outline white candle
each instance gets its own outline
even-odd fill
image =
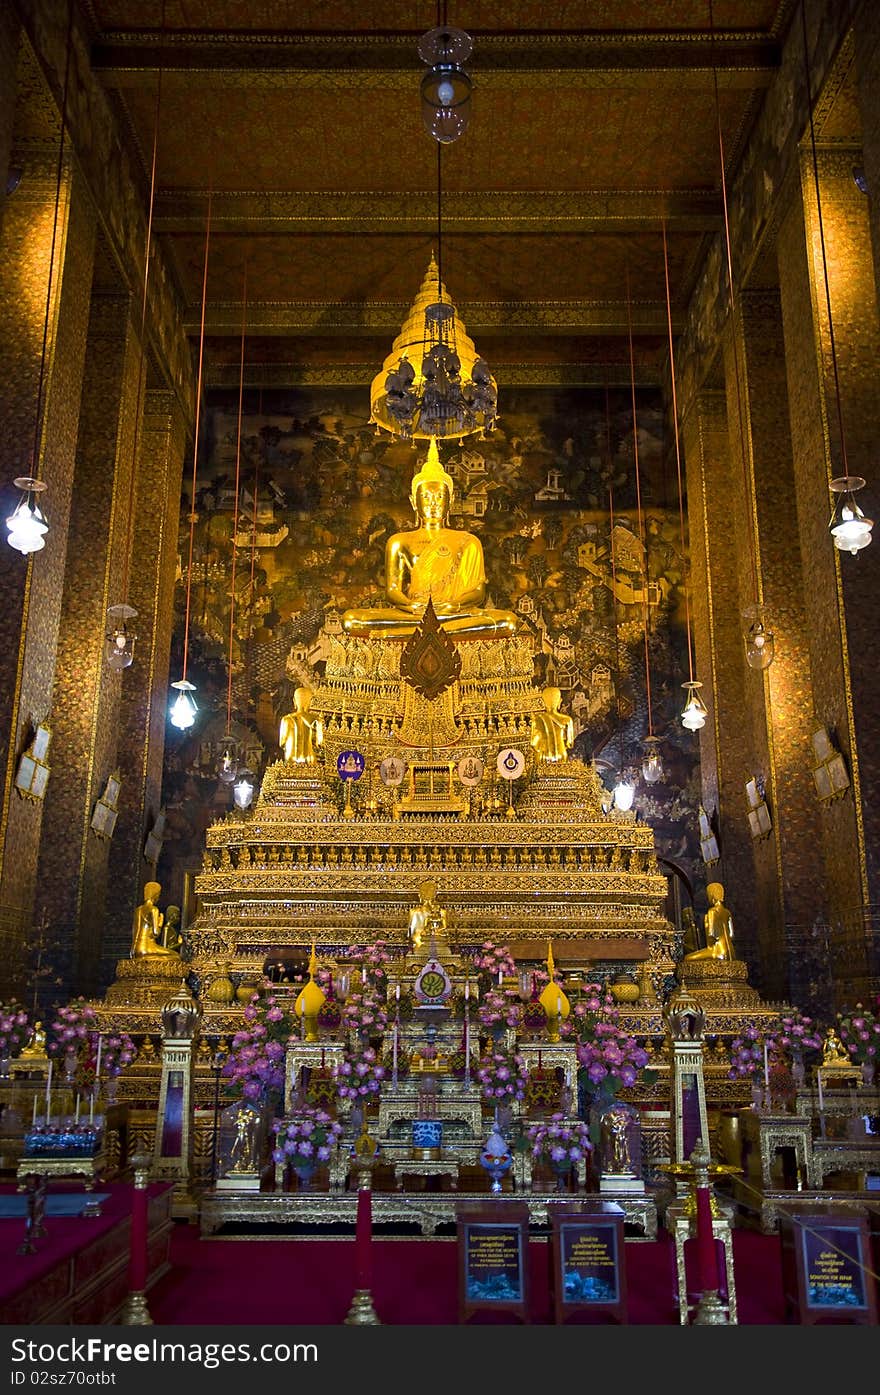
[[[501,969],[499,969],[498,974],[498,983],[499,989],[502,985],[503,981],[503,973]]]
[[[470,1085],[470,1027],[469,1014],[466,1014],[465,1023],[465,1084]]]
[[[362,984],[366,984],[367,978],[367,970],[365,966],[362,969]]]
[[[400,985],[398,981],[395,990],[395,998],[399,1003],[400,997]]]
[[[90,1097],[89,1122],[91,1126],[94,1122],[95,1093],[92,1090]]]
[[[817,1072],[818,1097],[819,1111],[822,1115],[824,1108],[823,1089],[821,1071]]]
[[[46,1122],[50,1119],[51,1103],[51,1086],[53,1067],[53,1062],[50,1058],[47,1075],[46,1090]]]
[[[33,1109],[32,1122],[32,1126],[35,1127],[37,1122],[38,1099],[38,1095],[36,1093],[34,1096]]]
[[[765,1039],[763,1050],[764,1060],[764,1076],[765,1086],[769,1087],[769,1067],[768,1044]]]
[[[99,1033],[98,1040],[95,1070],[95,1080],[96,1090],[99,1082],[102,1051],[102,1037]]]
[[[393,1085],[397,1087],[398,1063],[398,1028],[395,1023],[393,1034]]]
[[[466,980],[464,995],[465,1001],[469,1000],[470,993],[469,984],[469,980]]]
[[[80,1106],[81,1102],[79,1093],[77,1093],[76,1098],[75,1118],[75,1122],[79,1122],[80,1112]]]

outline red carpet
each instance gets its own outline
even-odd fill
[[[354,1240],[272,1239],[201,1239],[195,1226],[177,1225],[172,1242],[172,1271],[157,1284],[149,1299],[154,1322],[166,1324],[339,1324],[345,1318],[353,1290]],[[382,1323],[392,1325],[457,1324],[457,1244],[453,1241],[376,1239],[374,1243],[374,1302]],[[779,1239],[742,1230],[735,1235],[734,1250],[740,1322],[744,1324],[780,1324],[784,1321]],[[630,1242],[625,1247],[631,1324],[676,1324],[678,1319],[675,1297],[674,1252],[671,1240],[663,1234],[656,1242]],[[548,1242],[531,1243],[532,1322],[551,1322],[548,1276]]]

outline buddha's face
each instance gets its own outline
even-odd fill
[[[443,482],[438,480],[429,480],[419,486],[415,496],[415,507],[419,519],[426,523],[442,524],[448,512],[449,504],[449,491]]]

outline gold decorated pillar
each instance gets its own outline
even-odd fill
[[[876,599],[880,585],[880,553],[876,541],[856,557],[838,553],[827,529],[832,506],[828,482],[842,471],[816,201],[809,155],[803,151],[798,181],[781,222],[777,245],[794,471],[792,529],[795,525],[805,578],[804,600],[815,724],[826,727],[845,756],[852,784],[843,797],[819,805],[825,891],[824,911],[837,933],[855,944],[863,934],[863,907],[880,898],[880,761],[877,756],[880,715],[880,671],[876,651]],[[878,518],[880,491],[876,452],[880,342],[866,201],[852,180],[852,152],[821,151],[819,157],[821,195],[849,474],[863,474],[870,482],[862,496],[869,514]]]
[[[880,7],[871,0],[865,0],[856,13],[853,28],[854,51],[857,80],[857,93],[862,129],[862,165],[867,185],[867,198],[873,253],[875,287],[880,295]]]
[[[181,482],[186,437],[183,417],[174,393],[158,389],[146,392],[138,457],[129,601],[138,611],[136,626],[138,636],[134,663],[123,675],[118,727],[118,765],[121,781],[118,825],[110,847],[108,884],[113,889],[107,905],[102,951],[103,977],[111,979],[116,961],[129,952],[131,909],[140,902],[143,883],[152,877],[154,869],[143,860],[145,838],[160,808],[163,754],[168,707],[169,658],[172,626]]]
[[[815,851],[821,840],[819,812],[811,772],[812,701],[803,576],[796,540],[795,492],[781,307],[777,289],[746,291],[738,299],[736,355],[730,330],[724,340],[724,364],[731,447],[731,492],[735,505],[735,535],[740,563],[738,603],[743,610],[760,597],[765,606],[764,625],[775,637],[775,660],[766,671],[744,668],[744,721],[751,775],[762,782],[772,821],[770,834],[752,840],[756,886],[758,893],[759,982],[766,995],[779,998],[784,990],[785,926],[793,939],[816,917]],[[744,634],[749,622],[739,616],[740,653],[744,653]],[[739,819],[748,820],[744,792],[739,802]]]
[[[76,661],[58,664],[52,716],[54,777],[46,795],[39,866],[42,902],[71,958],[71,987],[95,993],[106,900],[110,841],[91,827],[93,811],[117,765],[117,739],[120,708],[126,701],[129,671],[115,672],[105,660],[107,606],[123,600],[140,357],[131,322],[131,303],[128,294],[97,293],[92,297],[61,619],[62,649]],[[135,663],[141,652],[135,642]]]
[[[729,902],[737,925],[739,953],[753,960],[758,919],[752,845],[745,808],[745,781],[750,777],[751,741],[748,726],[742,719],[747,706],[747,678],[755,677],[747,668],[742,637],[739,596],[741,562],[736,529],[733,525],[739,488],[732,468],[725,395],[722,391],[704,390],[697,393],[682,423],[687,477],[691,571],[691,607],[694,641],[695,675],[702,683],[708,718],[699,738],[703,807],[717,821],[721,861],[710,869],[710,877],[724,882],[729,888]]]
[[[13,4],[9,3],[0,6],[0,177],[0,224],[2,224],[3,210],[5,204],[7,172],[10,166],[16,93],[16,69],[20,39],[20,23]]]
[[[55,210],[57,146],[29,147],[27,177],[5,206],[0,235],[0,318],[4,327],[0,349],[0,437],[4,444],[0,499],[4,518],[19,497],[11,482],[17,476],[35,473],[48,485],[43,504],[50,525],[43,550],[26,557],[0,542],[0,731],[4,737],[0,761],[0,974],[6,983],[20,981],[23,947],[39,901],[36,882],[43,803],[22,798],[13,787],[19,757],[31,739],[34,722],[51,717],[56,664],[66,656],[60,621],[95,242],[96,213],[76,167],[67,165],[63,176],[56,241],[45,367],[43,427],[36,466],[31,463]],[[47,762],[54,772],[58,754],[50,748]]]

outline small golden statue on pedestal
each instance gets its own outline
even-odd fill
[[[153,955],[162,956],[173,955],[179,957],[177,951],[166,947],[162,942],[162,930],[164,918],[156,903],[161,890],[160,883],[151,881],[144,885],[144,902],[135,909],[133,920],[133,937],[130,957],[134,959]]]
[[[688,961],[712,959],[721,960],[737,960],[733,944],[733,925],[731,913],[723,903],[724,887],[719,883],[712,883],[707,886],[709,905],[704,920],[707,943],[705,948],[691,952],[684,957]]]
[[[313,692],[307,687],[298,687],[294,693],[294,711],[283,716],[280,723],[279,740],[286,763],[314,765],[318,758],[318,749],[323,742],[324,729],[321,718],[310,711]]]
[[[565,761],[570,747],[574,740],[574,727],[572,718],[559,710],[562,698],[561,689],[552,686],[543,689],[542,696],[546,710],[532,714],[530,743],[542,761]]]
[[[831,1070],[843,1068],[851,1070],[853,1063],[842,1041],[836,1032],[834,1026],[828,1026],[822,1048],[822,1070]]]
[[[47,1058],[45,1033],[41,1020],[36,1020],[26,1046],[19,1052],[19,1059],[32,1059],[43,1060]]]
[[[436,883],[428,879],[418,886],[419,902],[410,915],[408,928],[410,941],[413,950],[429,949],[432,937],[437,943],[443,942],[441,948],[445,946],[447,928],[446,911],[436,903]]]

